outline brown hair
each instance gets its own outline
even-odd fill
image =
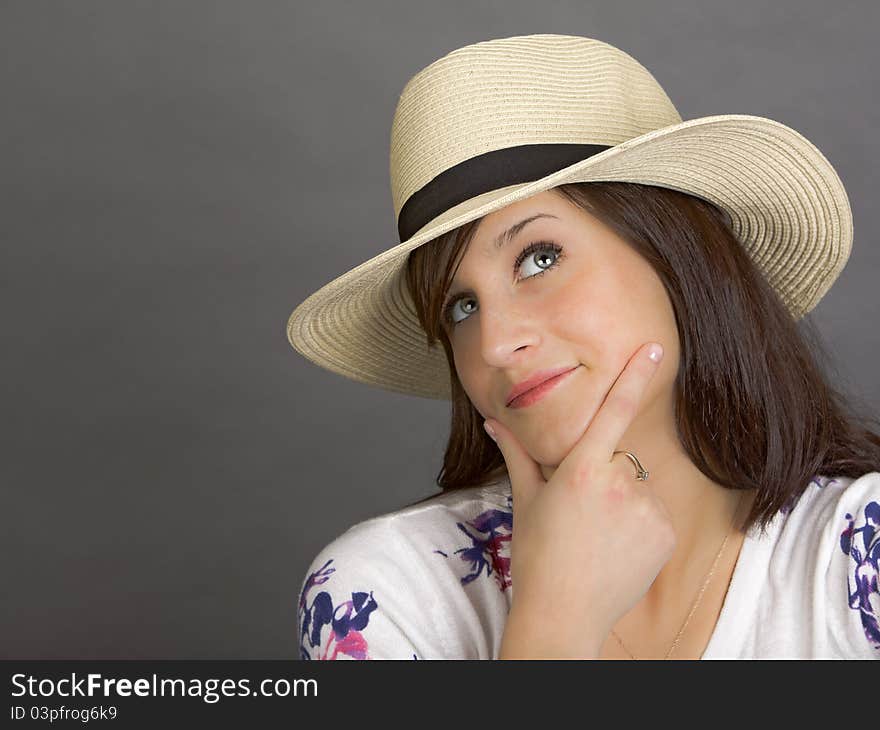
[[[606,224],[651,264],[665,287],[675,313],[681,348],[680,366],[675,383],[675,415],[680,441],[694,464],[710,479],[726,488],[758,490],[743,530],[758,522],[764,531],[778,510],[790,508],[816,475],[855,477],[880,468],[880,437],[877,422],[856,410],[848,398],[829,383],[841,380],[838,371],[826,376],[822,368],[834,368],[809,315],[796,321],[733,234],[728,214],[708,201],[672,189],[622,182],[565,184],[553,189]],[[444,492],[492,483],[507,472],[501,451],[483,430],[483,419],[470,401],[457,376],[450,342],[441,324],[441,306],[462,256],[482,219],[474,220],[410,252],[405,277],[429,346],[442,342],[449,366],[452,400],[450,435],[437,483]]]

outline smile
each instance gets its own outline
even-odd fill
[[[578,366],[545,381],[515,398],[508,405],[509,408],[523,408],[533,404],[541,400],[565,380],[581,366]]]

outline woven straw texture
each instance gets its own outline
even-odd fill
[[[729,212],[736,236],[796,319],[813,309],[838,277],[850,254],[853,234],[851,209],[843,184],[831,164],[811,142],[790,127],[767,118],[740,114],[725,114],[684,121],[654,77],[630,55],[600,40],[544,34],[486,41],[455,50],[421,70],[404,86],[392,124],[390,154],[391,192],[396,217],[411,196],[445,170],[487,152],[525,144],[562,143],[614,145],[609,149],[537,180],[489,191],[452,207],[432,219],[407,240],[392,246],[320,288],[292,311],[287,328],[289,343],[311,362],[353,380],[392,391],[438,399],[450,399],[449,370],[442,346],[429,349],[402,277],[408,252],[463,224],[564,182],[623,181],[669,187],[707,200]]]

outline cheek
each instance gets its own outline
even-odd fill
[[[575,348],[572,354],[581,362],[591,369],[597,380],[611,386],[639,346],[652,339],[660,339],[666,344],[668,357],[674,355],[675,336],[669,329],[666,312],[669,305],[660,301],[653,282],[627,277],[619,270],[608,267],[602,275],[582,277],[583,284],[576,285],[572,282],[555,295],[549,303],[548,311],[553,313],[548,331]]]
[[[585,345],[592,343],[597,346],[613,332],[613,325],[619,322],[619,307],[610,305],[610,301],[603,291],[580,285],[571,285],[563,288],[547,302],[547,306],[549,330],[571,343],[581,343]]]

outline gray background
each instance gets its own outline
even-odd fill
[[[0,221],[2,321],[2,584],[0,652],[7,658],[295,658],[297,593],[310,561],[321,547],[353,523],[433,493],[448,426],[448,404],[371,389],[318,368],[289,348],[284,331],[289,312],[317,287],[397,242],[388,177],[389,128],[401,89],[418,70],[456,47],[491,38],[544,31],[598,37],[632,54],[654,73],[685,119],[720,113],[761,114],[794,127],[816,144],[837,168],[851,196],[856,232],[852,257],[836,285],[811,315],[834,354],[843,384],[872,412],[880,411],[877,218],[880,106],[876,90],[878,7],[877,2],[673,2],[608,0],[569,2],[6,2],[0,4]]]

